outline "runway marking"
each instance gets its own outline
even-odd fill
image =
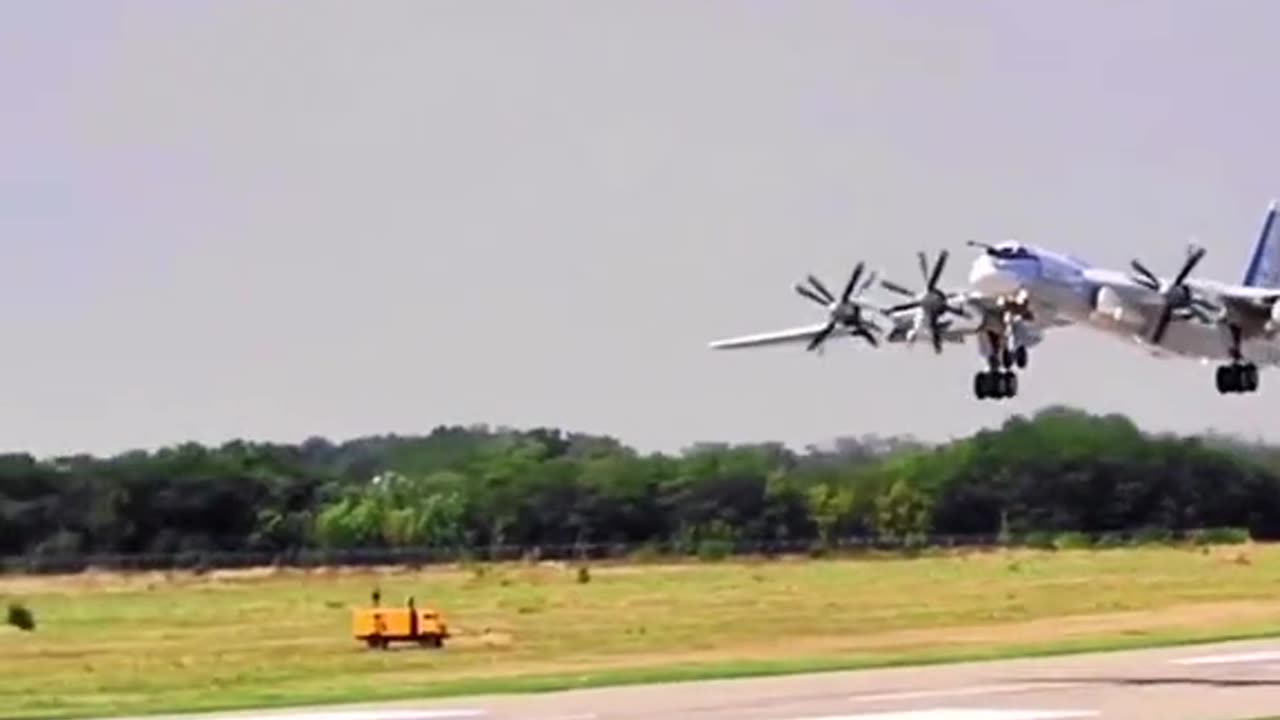
[[[958,697],[987,695],[1079,687],[1080,683],[1045,683],[999,684],[971,686],[943,689],[855,695],[849,699],[854,702],[872,702],[914,700],[947,697]]]
[[[1203,665],[1240,664],[1280,661],[1280,651],[1262,651],[1260,652],[1228,654],[1176,659],[1169,661],[1173,664],[1191,666]]]
[[[1100,713],[1093,711],[959,708],[933,708],[935,709],[881,712],[868,714],[846,715],[799,718],[794,720],[1067,720],[1078,718],[1095,717]]]
[[[414,710],[410,709],[369,709],[365,710],[333,711],[307,711],[264,714],[262,717],[272,720],[450,720],[456,718],[473,718],[487,714],[485,710],[470,709]]]

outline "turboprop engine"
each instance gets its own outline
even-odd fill
[[[1109,287],[1103,287],[1098,290],[1094,304],[1093,318],[1095,322],[1102,322],[1136,331],[1146,320],[1146,316],[1136,307],[1131,304],[1120,293]]]

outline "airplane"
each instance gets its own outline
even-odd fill
[[[910,299],[888,306],[863,298],[880,274],[873,271],[864,278],[866,263],[858,262],[838,297],[813,275],[794,287],[798,294],[826,308],[827,320],[791,328],[712,341],[710,348],[720,350],[804,343],[807,350],[821,353],[827,341],[837,338],[858,338],[877,348],[881,343],[913,345],[922,336],[929,339],[936,353],[972,337],[987,367],[973,376],[973,392],[978,400],[1003,400],[1018,395],[1018,371],[1027,368],[1030,354],[1053,328],[1081,326],[1136,344],[1158,358],[1178,357],[1218,363],[1214,384],[1219,394],[1256,392],[1260,384],[1259,367],[1280,365],[1280,228],[1276,201],[1271,202],[1240,285],[1192,278],[1191,274],[1206,254],[1205,248],[1190,244],[1184,263],[1172,278],[1158,276],[1135,258],[1131,273],[1094,266],[1072,255],[1011,240],[991,245],[969,240],[968,245],[981,251],[969,265],[967,290],[946,291],[938,287],[950,253],[943,249],[931,267],[924,252],[917,253],[924,289],[916,292],[885,278],[880,287]]]

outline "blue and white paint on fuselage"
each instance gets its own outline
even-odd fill
[[[1001,243],[972,261],[968,280],[974,289],[985,296],[1009,296],[1024,290],[1034,310],[1041,318],[1039,325],[1076,324],[1095,329],[1144,348],[1158,356],[1177,356],[1205,360],[1230,360],[1231,334],[1225,323],[1177,322],[1170,325],[1159,347],[1146,342],[1160,314],[1162,298],[1123,272],[1095,267],[1082,260],[1046,249],[1013,242]],[[1272,208],[1245,278],[1249,281],[1280,284],[1280,223],[1273,222],[1276,213]],[[1241,344],[1243,359],[1261,365],[1280,364],[1280,345],[1271,334],[1246,338]],[[1229,296],[1234,289],[1222,284],[1203,281],[1188,282],[1196,288]]]

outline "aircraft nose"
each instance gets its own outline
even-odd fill
[[[986,254],[975,259],[970,269],[969,280],[970,285],[982,292],[990,294],[1004,294],[1016,292],[1019,284],[1017,274],[999,265],[994,259]]]

